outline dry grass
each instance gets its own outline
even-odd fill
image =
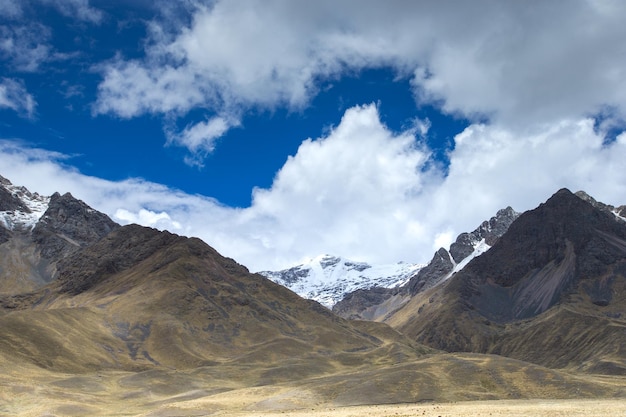
[[[156,417],[199,416],[323,416],[334,417],[363,416],[531,416],[626,415],[626,380],[618,377],[575,376],[509,360],[481,355],[451,355],[437,354],[414,363],[361,369],[339,368],[326,376],[299,379],[297,367],[290,382],[257,384],[277,369],[234,364],[204,367],[185,371],[154,369],[141,372],[105,371],[78,374],[47,371],[32,365],[18,365],[0,361],[0,416],[133,416]],[[517,400],[485,401],[512,398]],[[363,404],[384,404],[369,407]]]

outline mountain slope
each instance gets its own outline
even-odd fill
[[[626,283],[626,226],[612,214],[597,208],[566,190],[561,190],[536,209],[522,214],[488,252],[473,260],[444,285],[418,295],[388,319],[389,323],[413,339],[444,350],[497,353],[544,365],[626,374],[626,315]]]
[[[203,242],[133,225],[118,228],[99,241],[65,258],[57,264],[59,275],[57,279],[34,293],[3,297],[0,301],[6,314],[0,317],[0,323],[5,330],[3,354],[31,361],[50,363],[53,370],[76,371],[95,368],[94,358],[99,358],[97,368],[142,369],[157,366],[189,368],[227,360],[270,363],[296,357],[310,357],[313,362],[319,361],[321,370],[337,354],[350,351],[369,352],[373,355],[385,343],[370,334],[363,333],[348,322],[337,317],[315,302],[304,300],[285,288],[247,270],[230,259],[224,258]],[[50,320],[53,332],[41,332],[37,337],[49,337],[45,344],[31,342],[34,333],[24,334],[25,316],[36,317],[40,327]],[[61,314],[74,330],[68,334],[57,334]],[[414,351],[407,345],[398,344],[400,350]],[[64,346],[51,352],[45,346]],[[398,334],[396,344],[403,339]]]
[[[205,415],[237,409],[268,411],[308,407],[510,398],[584,398],[624,396],[624,382],[572,375],[500,356],[443,354],[414,344],[383,323],[344,321],[314,302],[303,300],[288,290],[257,275],[251,275],[233,261],[219,256],[202,242],[135,226],[126,226],[115,231],[93,247],[82,251],[90,261],[83,261],[78,252],[61,265],[59,279],[35,294],[4,299],[0,322],[0,365],[3,370],[0,398],[7,398],[1,409],[11,415],[23,415],[26,407],[35,415],[50,413],[61,415]],[[113,251],[94,267],[91,263],[105,251]],[[116,248],[129,257],[117,262]]]

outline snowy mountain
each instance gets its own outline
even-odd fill
[[[50,201],[50,197],[45,197],[38,194],[29,192],[25,187],[13,185],[10,181],[0,176],[0,225],[9,230],[32,230],[47,209]]]
[[[277,283],[287,287],[301,296],[318,302],[329,308],[342,299],[344,295],[359,289],[369,289],[373,287],[392,288],[402,286],[424,266],[419,264],[400,263],[384,265],[371,265],[361,262],[356,262],[340,257],[328,255],[321,255],[303,264],[287,269],[279,271],[263,271],[258,273]]]

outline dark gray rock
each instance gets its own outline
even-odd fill
[[[11,231],[8,230],[1,225],[3,224],[0,224],[0,244],[7,242],[10,239],[12,235]]]
[[[435,254],[429,264],[418,272],[418,274],[411,279],[405,287],[412,296],[431,286],[450,273],[455,267],[449,252],[445,248],[440,248]]]
[[[120,226],[114,222],[106,215],[91,208],[81,200],[76,199],[69,193],[62,195],[56,193],[51,196],[49,206],[47,210],[36,225],[32,232],[33,240],[41,246],[41,255],[47,259],[61,258],[81,248],[96,242]]]
[[[24,212],[29,213],[31,212],[29,208],[16,196],[5,188],[0,186],[0,211],[20,211]]]
[[[455,242],[450,245],[450,253],[455,262],[459,263],[473,252],[476,244],[484,239],[487,245],[493,246],[498,239],[506,232],[511,224],[520,214],[509,207],[498,211],[496,215],[489,220],[484,222],[476,229],[470,233],[463,233],[458,236]]]
[[[361,320],[366,319],[362,314],[367,308],[381,304],[399,291],[397,288],[392,288],[375,287],[367,289],[359,289],[348,294],[340,301],[333,306],[332,311],[336,314],[344,318]]]
[[[478,311],[490,320],[502,322],[510,320],[532,317],[545,311],[557,303],[579,284],[598,305],[611,303],[611,289],[616,277],[624,279],[622,272],[626,265],[626,224],[615,220],[615,215],[594,205],[587,200],[579,198],[566,189],[562,189],[534,210],[524,213],[512,224],[506,234],[484,255],[477,258],[466,267],[455,280],[463,297]],[[493,308],[495,300],[502,300],[498,308]]]

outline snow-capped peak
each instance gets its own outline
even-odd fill
[[[13,210],[0,211],[0,224],[10,230],[32,230],[36,224],[48,208],[50,197],[41,196],[37,193],[32,193],[22,186],[15,186],[5,179],[0,184],[14,199],[21,203],[21,207]]]
[[[280,271],[264,271],[259,273],[279,284],[283,285],[305,298],[312,299],[330,308],[344,297],[344,295],[358,289],[366,289],[374,286],[392,288],[403,285],[425,265],[402,263],[379,265],[372,265],[362,262],[356,262],[340,257],[329,255],[320,255],[300,265]]]

